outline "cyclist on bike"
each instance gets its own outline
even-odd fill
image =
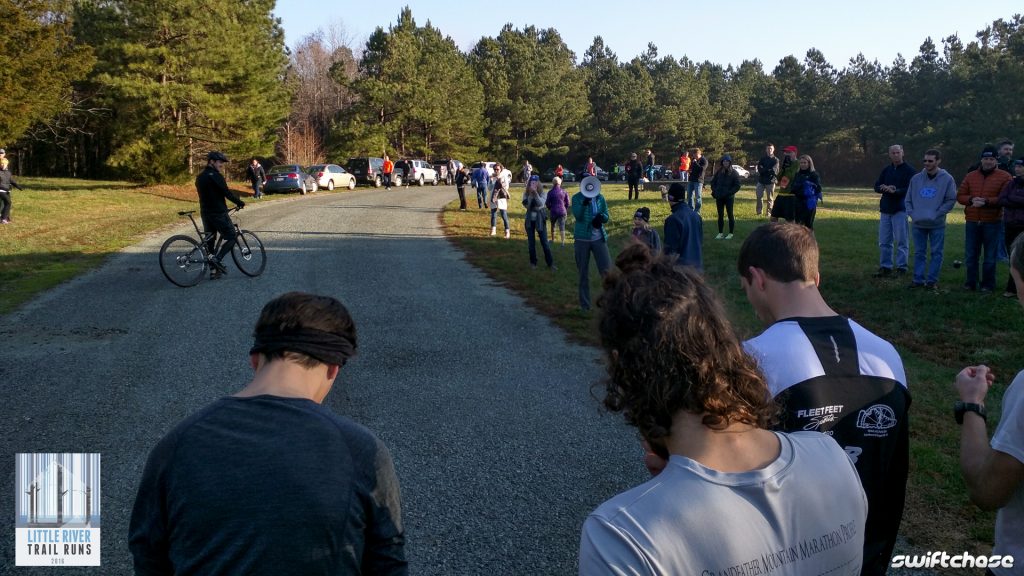
[[[228,162],[228,158],[219,151],[210,151],[207,156],[207,166],[196,179],[196,186],[199,197],[201,215],[205,232],[212,233],[207,245],[209,252],[213,254],[218,234],[224,241],[216,255],[211,256],[211,279],[218,279],[227,271],[222,262],[223,258],[230,252],[235,242],[234,226],[229,216],[225,198],[230,200],[240,209],[246,205],[234,192],[229,189],[222,173],[224,163]]]

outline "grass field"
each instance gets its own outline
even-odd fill
[[[938,294],[906,289],[910,278],[876,280],[870,276],[878,269],[878,196],[869,189],[828,189],[814,225],[821,250],[821,292],[836,311],[851,317],[895,344],[904,359],[911,396],[911,476],[908,489],[908,501],[901,532],[913,546],[927,550],[966,550],[978,554],[992,545],[994,514],[982,512],[968,501],[958,468],[959,430],[952,418],[953,376],[965,365],[983,363],[993,367],[998,379],[988,397],[990,432],[998,420],[1001,396],[1017,370],[1024,368],[1024,314],[1016,300],[962,291],[963,269],[952,269],[953,260],[963,260],[963,209],[956,208],[950,216],[946,236],[944,268]],[[442,219],[454,241],[465,250],[470,261],[522,296],[533,306],[552,317],[572,338],[597,345],[594,316],[579,312],[570,228],[565,246],[552,246],[558,271],[529,267],[519,188],[510,201],[513,237],[506,241],[500,236],[489,238],[489,210],[458,211],[457,201],[448,205]],[[754,215],[753,185],[745,185],[737,197],[735,239],[716,241],[717,217],[713,199],[703,205],[705,276],[722,297],[737,330],[746,338],[763,330],[746,301],[735,265],[741,243],[750,231],[764,221]],[[655,192],[644,192],[641,201],[627,200],[624,184],[612,184],[602,187],[610,209],[609,242],[613,258],[623,246],[632,226],[632,215],[639,206],[650,207],[652,224],[660,229],[670,207]],[[595,300],[600,291],[599,280],[592,264],[591,295]],[[998,266],[998,294],[1009,273],[1005,265]],[[578,188],[569,184],[570,195]]]
[[[176,211],[198,209],[198,203],[194,185],[141,187],[127,182],[94,181],[58,178],[23,178],[17,180],[26,190],[13,190],[12,224],[0,227],[0,314],[9,312],[38,293],[96,266],[111,254],[134,243],[155,229],[182,221]],[[253,201],[250,189],[235,184],[232,188],[249,202]],[[257,202],[273,201],[269,196]],[[294,196],[272,196],[276,199]]]

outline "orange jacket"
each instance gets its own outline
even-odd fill
[[[382,168],[382,172],[385,174],[389,174],[393,173],[394,166],[393,162],[389,159],[384,161]]]
[[[1001,221],[1002,209],[998,203],[998,197],[1003,188],[1013,178],[1006,172],[997,168],[987,176],[979,169],[968,173],[958,188],[957,202],[965,206],[965,220],[969,222],[992,223]],[[971,202],[972,197],[984,197],[987,203],[981,207],[974,207]]]
[[[680,171],[689,171],[690,165],[690,159],[688,155],[680,155]]]

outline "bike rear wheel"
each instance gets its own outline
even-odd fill
[[[259,276],[264,271],[266,264],[265,250],[263,245],[256,235],[247,230],[240,230],[236,238],[236,242],[232,249],[232,257],[236,265],[243,274],[252,277]]]
[[[176,285],[183,287],[190,287],[199,283],[208,271],[208,266],[206,252],[198,241],[190,236],[177,235],[167,239],[161,248],[159,255],[161,269],[166,278]]]

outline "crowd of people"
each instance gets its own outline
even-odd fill
[[[638,430],[650,479],[602,503],[583,521],[579,549],[579,574],[788,574],[885,575],[889,569],[904,508],[909,467],[910,390],[900,354],[893,345],[830,307],[820,292],[819,249],[812,230],[796,223],[764,223],[745,238],[735,265],[748,301],[767,329],[745,342],[738,338],[715,291],[698,268],[659,250],[643,208],[635,213],[635,241],[618,255],[613,269],[600,249],[607,212],[599,188],[573,196],[572,207],[584,240],[605,271],[598,327],[608,374],[601,403]],[[356,327],[344,305],[331,297],[292,292],[266,303],[255,326],[249,357],[254,377],[237,392],[186,418],[153,447],[142,475],[130,522],[129,544],[137,573],[283,573],[408,574],[398,481],[388,448],[366,428],[321,406],[341,371],[357,351]],[[954,418],[961,427],[961,471],[972,502],[997,512],[994,549],[979,566],[998,576],[1020,573],[1014,559],[1024,558],[1024,373],[1019,373],[1004,395],[1001,423],[989,441],[984,402],[995,376],[986,365],[965,367],[955,378]],[[1013,281],[1024,291],[1024,237],[1016,238],[1009,251]],[[679,187],[668,193],[679,210],[693,213]],[[531,176],[524,198],[532,211],[540,205]]]
[[[646,206],[635,209],[629,242],[613,262],[608,245],[609,208],[599,179],[590,173],[570,196],[557,173],[547,190],[528,162],[522,167],[524,219],[530,265],[557,269],[551,247],[557,231],[564,246],[566,219],[572,214],[579,307],[591,310],[590,260],[603,278],[598,327],[608,373],[602,404],[637,429],[651,479],[602,503],[582,522],[579,574],[734,574],[777,571],[786,574],[883,575],[890,566],[904,509],[909,468],[911,388],[897,347],[830,307],[820,291],[819,249],[813,228],[822,185],[811,157],[787,145],[780,161],[769,143],[757,165],[756,213],[771,217],[744,238],[735,266],[747,300],[766,330],[741,342],[715,292],[704,279],[701,192],[707,160],[695,149],[686,179],[673,182],[661,191],[671,210],[660,235]],[[332,297],[292,292],[268,301],[256,322],[249,357],[254,377],[237,392],[185,419],[153,448],[143,472],[131,517],[129,543],[137,573],[408,573],[398,480],[388,449],[370,430],[321,406],[344,366],[357,352],[356,326],[344,305]],[[879,194],[879,279],[909,274],[909,238],[915,247],[910,288],[937,288],[948,214],[958,202],[966,213],[966,291],[994,292],[1001,248],[1010,266],[1004,295],[1024,302],[1024,160],[1012,158],[1013,142],[985,147],[960,184],[942,167],[940,150],[925,150],[921,172],[906,163],[902,146],[894,144],[873,189]],[[985,401],[995,376],[990,367],[974,364],[955,375],[953,415],[960,429],[960,468],[969,496],[981,509],[998,510],[988,575],[1018,574],[1024,562],[1024,371],[1019,372],[1003,395],[1001,423],[989,439]],[[204,226],[226,237],[212,263],[217,278],[233,239],[225,201],[245,206],[223,181],[224,154],[212,151],[196,183]],[[479,209],[490,209],[490,235],[494,237],[499,214],[509,239],[512,172],[499,162],[458,169],[454,179],[464,211],[466,184],[474,186]],[[718,240],[733,239],[734,199],[741,186],[727,154],[717,161],[710,183],[718,214]],[[10,220],[10,187],[18,187],[0,150],[0,220]],[[631,154],[626,174],[649,174],[655,157],[648,149],[646,165]],[[254,195],[260,189],[253,162]],[[395,167],[385,159],[386,178]]]

